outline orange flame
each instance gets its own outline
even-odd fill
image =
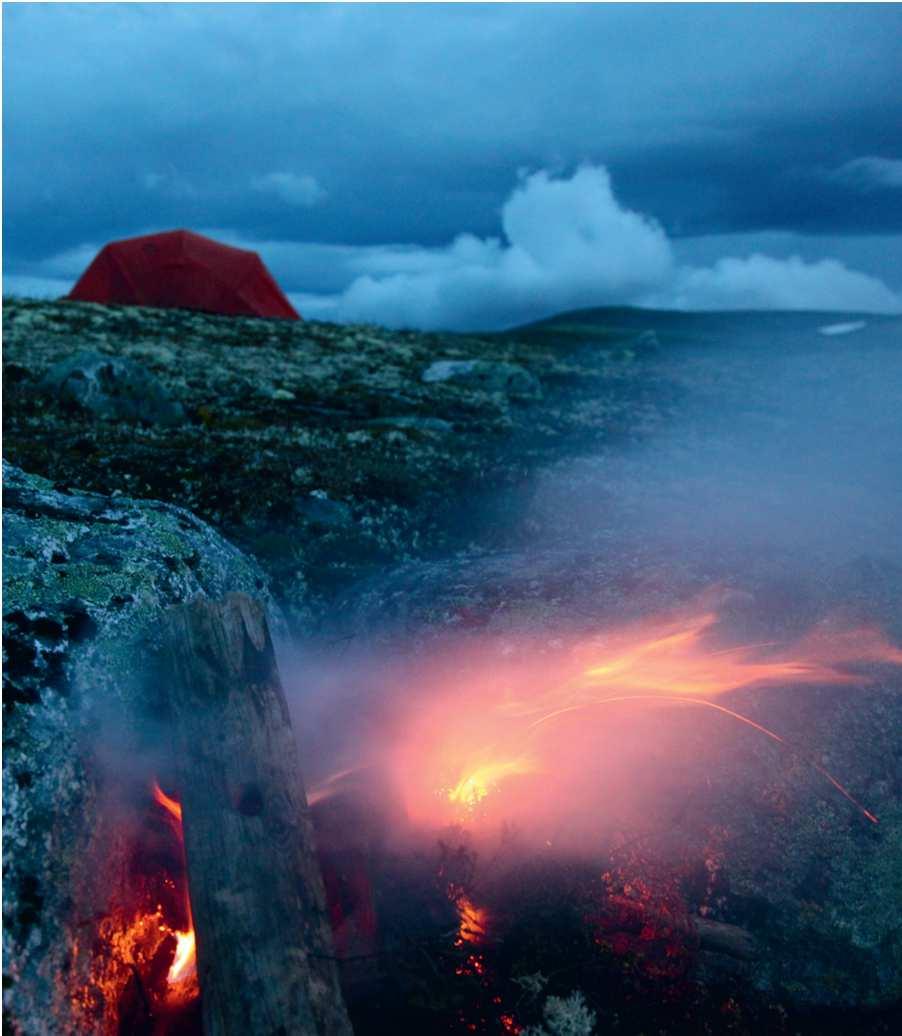
[[[193,920],[188,931],[178,931],[174,932],[177,942],[176,953],[167,975],[167,981],[171,987],[180,985],[192,978],[196,972],[196,957],[195,934],[193,927]]]
[[[481,766],[462,777],[453,788],[448,791],[447,796],[449,802],[459,805],[472,812],[501,781],[512,776],[534,772],[536,767],[528,758],[522,758],[505,761],[497,761]]]
[[[762,724],[714,700],[747,687],[779,684],[864,685],[869,678],[848,668],[857,663],[902,664],[902,652],[874,628],[831,630],[824,626],[786,649],[770,643],[718,648],[710,636],[720,616],[709,606],[686,618],[648,621],[574,644],[556,661],[525,648],[518,663],[495,658],[491,669],[477,668],[470,680],[455,679],[453,688],[426,705],[396,753],[396,768],[411,818],[429,823],[502,816],[506,803],[518,798],[528,811],[534,798],[553,793],[558,771],[569,762],[572,745],[567,733],[556,734],[558,722],[569,716],[580,719],[578,734],[599,723],[593,714],[598,706],[617,703],[676,704],[710,708],[786,746],[785,738]],[[810,765],[873,823],[878,821],[831,772],[811,758]]]
[[[180,803],[166,794],[161,788],[158,782],[154,781],[152,791],[155,801],[165,809],[169,815],[177,821],[180,830],[182,822],[182,811]]]
[[[176,951],[167,975],[170,998],[180,1000],[189,998],[196,993],[196,942],[189,894],[186,880],[185,897],[185,908],[189,926],[184,930],[166,929],[176,938]],[[158,782],[154,781],[152,788],[152,793],[155,800],[173,820],[180,843],[184,852],[184,840],[181,804],[163,791]]]
[[[467,896],[463,895],[457,901],[457,906],[459,917],[459,925],[455,945],[459,947],[466,943],[475,944],[481,943],[486,936],[487,918],[487,911],[483,908],[476,906]]]

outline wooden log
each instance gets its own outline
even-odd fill
[[[166,617],[171,676],[168,694],[175,731],[176,771],[181,799],[189,891],[196,933],[198,972],[206,1036],[350,1036],[351,1028],[341,994],[332,947],[322,879],[315,856],[314,837],[298,763],[296,746],[263,607],[245,594],[230,594],[221,601],[199,599],[171,610]]]

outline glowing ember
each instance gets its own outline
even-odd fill
[[[91,957],[86,981],[69,993],[71,1005],[80,1023],[79,1031],[94,1032],[101,1036],[130,1031],[135,1019],[155,1016],[159,1019],[179,1016],[199,994],[196,973],[194,929],[184,874],[184,850],[181,806],[154,782],[151,788],[152,800],[160,807],[170,832],[169,838],[158,824],[146,824],[139,832],[128,895],[110,904],[109,911],[86,932],[89,945],[76,938],[72,951],[74,959],[86,951]],[[182,867],[172,857],[173,849],[182,853]],[[166,1024],[161,1021],[154,1033],[167,1033]],[[172,953],[168,972],[162,969]]]
[[[158,909],[151,913],[142,913],[136,916],[123,915],[122,911],[113,911],[98,923],[94,947],[102,947],[102,951],[93,955],[88,982],[72,991],[70,998],[75,1016],[81,1020],[81,1030],[106,1035],[118,1032],[117,1021],[108,1010],[109,1005],[118,1004],[131,976],[136,972],[146,975],[168,934],[163,919],[162,909]],[[78,957],[82,947],[77,941],[73,947],[73,956]]]
[[[582,793],[592,773],[622,783],[614,767],[627,751],[619,742],[604,739],[604,705],[691,706],[712,710],[785,746],[787,742],[778,732],[716,700],[747,687],[771,685],[865,685],[869,678],[848,668],[859,663],[902,664],[902,652],[872,628],[834,629],[823,626],[792,645],[753,644],[722,648],[713,637],[720,616],[709,600],[689,617],[651,620],[544,652],[527,643],[508,647],[507,654],[462,676],[462,658],[444,693],[440,689],[419,712],[395,753],[395,772],[411,819],[433,825],[464,820],[471,824],[505,820],[520,815],[533,820],[545,805],[559,815],[575,784]],[[820,762],[808,762],[871,821],[877,820]],[[646,726],[649,749],[666,744],[666,726]],[[586,814],[596,807],[586,802]]]

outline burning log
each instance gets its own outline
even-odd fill
[[[322,880],[316,861],[312,829],[298,765],[296,745],[262,605],[243,594],[230,594],[218,603],[200,598],[168,613],[167,631],[171,657],[170,705],[174,723],[180,800],[182,804],[189,891],[197,941],[197,961],[206,1036],[280,1032],[321,1036],[351,1036],[334,961]]]

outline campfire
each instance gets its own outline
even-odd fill
[[[750,641],[731,632],[722,607],[728,596],[714,592],[676,612],[550,642],[511,636],[489,647],[473,643],[431,656],[417,671],[417,693],[396,695],[381,736],[370,736],[367,755],[327,774],[308,789],[335,951],[352,1020],[359,1034],[389,1031],[518,1033],[559,1011],[590,1020],[611,996],[638,1019],[652,1002],[675,1004],[694,1025],[711,1006],[699,1007],[691,978],[701,948],[741,961],[755,955],[748,931],[716,918],[727,833],[715,823],[683,832],[662,851],[663,817],[680,792],[714,794],[719,772],[698,746],[762,740],[794,764],[808,793],[831,797],[867,826],[880,823],[852,780],[819,757],[819,746],[787,732],[766,714],[768,701],[813,690],[864,688],[885,667],[902,666],[902,653],[874,626],[827,620],[796,639]],[[104,918],[95,934],[90,988],[79,990],[83,1013],[118,1020],[97,1032],[202,1033],[199,981],[180,798],[154,781],[146,799],[146,831],[138,846],[134,904]]]

